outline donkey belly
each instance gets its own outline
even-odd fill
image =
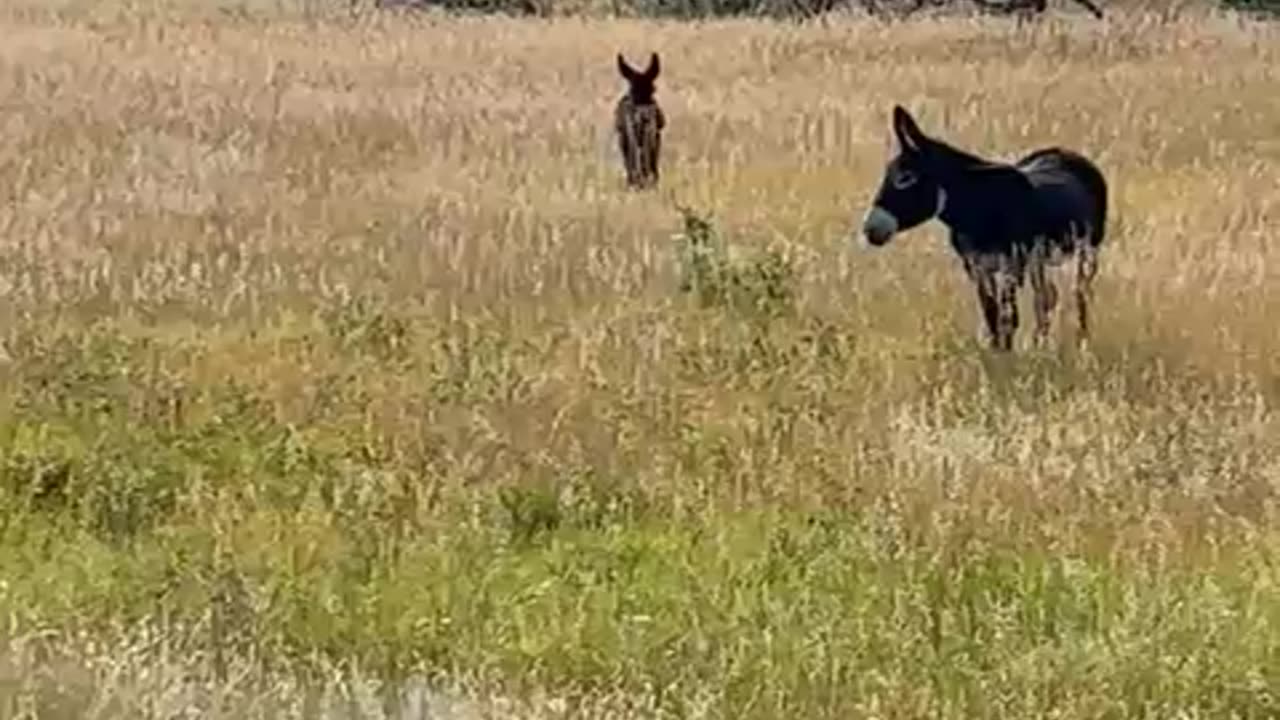
[[[984,242],[980,236],[952,231],[950,237],[951,245],[961,260],[966,273],[976,282],[986,282],[1000,275],[1018,275],[1018,258],[1020,253],[1014,251],[1011,244]]]

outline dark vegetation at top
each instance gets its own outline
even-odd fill
[[[801,19],[816,17],[835,11],[854,10],[885,18],[900,18],[920,13],[942,11],[974,12],[1023,17],[1034,17],[1055,9],[1077,9],[1100,19],[1105,16],[1105,0],[610,0],[608,8],[622,15],[695,19],[717,17],[752,16]],[[551,14],[555,5],[554,0],[370,0],[377,8],[441,8],[457,11],[543,16]],[[1225,9],[1270,15],[1280,14],[1280,0],[1216,0]],[[354,7],[362,0],[351,0]]]

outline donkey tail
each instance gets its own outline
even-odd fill
[[[1091,242],[1094,247],[1100,246],[1105,238],[1109,207],[1109,187],[1104,175],[1095,163],[1085,157],[1072,153],[1067,158],[1070,166],[1094,197],[1096,204],[1096,217],[1091,230]]]
[[[1016,165],[1025,172],[1053,168],[1062,173],[1068,174],[1081,183],[1094,202],[1094,216],[1090,225],[1090,242],[1095,247],[1101,246],[1105,238],[1109,207],[1109,187],[1104,175],[1094,162],[1080,154],[1060,147],[1050,147],[1038,150],[1022,158]]]

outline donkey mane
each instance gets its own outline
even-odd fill
[[[930,138],[930,152],[946,156],[946,163],[963,167],[967,170],[976,170],[993,169],[1003,167],[1007,168],[1012,166],[1007,164],[981,157],[971,152],[960,149],[955,146],[935,138]]]

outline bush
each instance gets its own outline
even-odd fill
[[[681,291],[693,294],[703,307],[721,306],[766,319],[786,314],[794,307],[794,269],[789,259],[774,249],[740,260],[730,256],[729,249],[710,221],[691,210],[682,207],[683,231],[675,238],[679,244],[682,270]]]
[[[837,10],[858,10],[886,18],[907,16],[923,11],[940,9],[977,10],[1002,14],[1017,10],[1042,11],[1033,0],[572,0],[562,5],[561,0],[368,0],[378,7],[386,9],[438,9],[451,12],[492,13],[528,16],[532,15],[575,14],[584,9],[595,8],[626,16],[689,19],[745,16],[799,19],[812,18]],[[1217,0],[1222,8],[1251,14],[1280,15],[1280,0]],[[1047,7],[1072,4],[1071,0],[1048,1]],[[1102,0],[1093,0],[1092,4],[1106,10],[1106,3]]]
[[[784,18],[801,18],[814,17],[844,7],[872,7],[867,0],[603,0],[601,4],[611,11],[622,15],[687,19],[745,16]],[[557,4],[556,0],[377,0],[376,6],[387,9],[438,9],[457,12],[496,13],[543,16],[553,14]]]
[[[1280,0],[1221,0],[1222,6],[1227,9],[1243,12],[1256,13],[1270,15],[1280,15]]]
[[[376,0],[377,7],[384,9],[439,9],[456,12],[491,13],[502,13],[516,15],[545,15],[548,3],[531,0]]]

